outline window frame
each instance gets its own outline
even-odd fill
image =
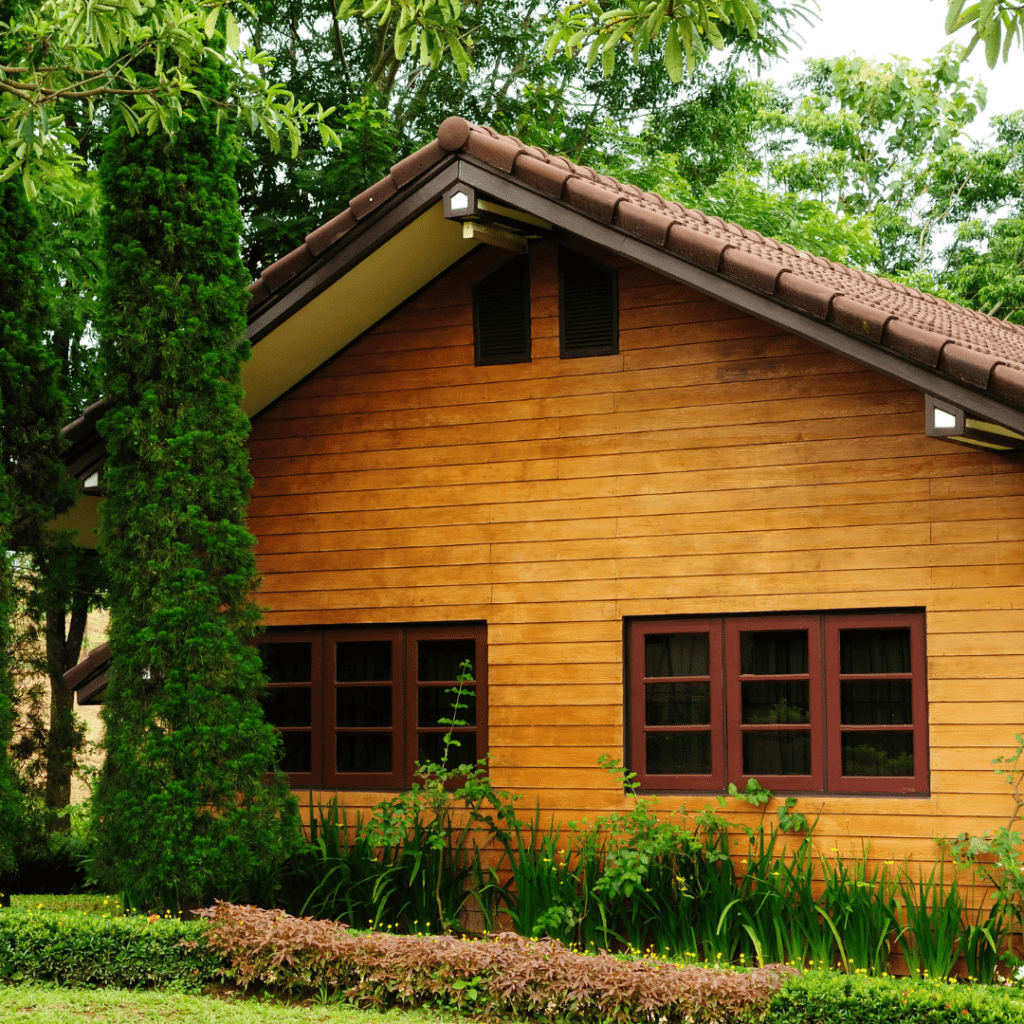
[[[740,635],[747,632],[808,630],[809,724],[765,725],[765,729],[806,730],[810,733],[811,770],[809,775],[755,775],[759,783],[772,791],[862,795],[881,793],[923,796],[929,793],[929,742],[925,609],[912,610],[815,612],[638,618],[627,620],[625,672],[626,737],[628,761],[641,791],[722,792],[733,782],[742,790],[751,776],[742,772],[742,736],[764,727],[742,723],[742,682],[761,677],[740,674]],[[654,680],[645,678],[645,636],[687,632],[707,632],[710,650],[712,769],[710,775],[651,775],[646,770],[646,736],[652,731],[696,731],[691,727],[647,726],[644,690]],[[911,671],[907,673],[877,673],[878,677],[903,677],[911,681],[911,721],[908,725],[858,726],[842,723],[841,688],[840,659],[839,643],[841,630],[910,628]],[[842,735],[860,731],[913,733],[914,774],[907,776],[842,776]],[[858,679],[875,673],[855,673]],[[666,677],[659,682],[673,682],[675,677]],[[722,709],[720,718],[716,718],[716,706]]]
[[[448,728],[419,726],[417,693],[425,687],[446,688],[454,681],[435,682],[418,680],[418,643],[431,640],[473,639],[476,646],[474,670],[475,725],[453,729],[454,735],[476,734],[476,759],[485,755],[488,749],[487,634],[486,622],[426,624],[336,626],[297,630],[271,628],[253,641],[255,645],[311,642],[311,728],[277,727],[282,732],[308,731],[311,736],[311,772],[287,772],[292,788],[387,791],[407,789],[414,780],[413,764],[418,754],[418,736],[428,733],[446,733]],[[348,686],[367,686],[367,682],[339,682],[336,678],[336,642],[387,641],[391,643],[392,726],[386,727],[337,725],[338,695]],[[392,738],[392,762],[390,772],[341,772],[336,770],[337,735],[345,733],[391,732]],[[267,683],[267,689],[295,688],[303,683]],[[454,749],[454,764],[462,763],[459,747]],[[381,680],[372,685],[385,685]]]
[[[926,637],[923,612],[918,616],[908,613],[880,614],[870,617],[876,628],[911,628],[911,673],[881,673],[877,675],[910,675],[912,722],[909,729],[905,726],[862,726],[842,725],[841,714],[840,631],[863,628],[864,616],[836,614],[829,617],[824,624],[826,667],[826,699],[830,717],[829,729],[834,731],[838,741],[832,744],[829,751],[829,776],[837,780],[835,792],[918,794],[928,791],[928,756],[926,672]],[[913,734],[914,775],[900,777],[842,776],[841,734],[856,731],[909,731]],[[855,677],[862,678],[870,673],[855,673]],[[904,779],[913,779],[909,785]]]

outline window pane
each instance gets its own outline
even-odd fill
[[[337,772],[357,773],[389,773],[392,769],[392,733],[337,733],[336,744]]]
[[[914,776],[913,733],[909,732],[867,732],[847,733],[842,735],[842,771],[844,776]]]
[[[841,685],[841,722],[845,725],[900,725],[912,723],[912,680],[872,680],[842,680]]]
[[[263,665],[263,669],[270,682],[310,682],[312,678],[312,645],[308,642],[297,642],[293,643],[265,643],[257,645]]]
[[[809,684],[808,680],[767,680],[763,681],[745,681],[741,683],[742,709],[742,724],[779,724],[810,723]]]
[[[296,687],[269,687],[264,692],[263,707],[265,719],[276,727],[307,727],[311,725],[311,686],[298,686]]]
[[[646,767],[648,775],[709,775],[711,771],[711,732],[695,732],[647,733],[646,738]]]
[[[418,642],[418,680],[427,682],[438,681],[455,681],[460,673],[462,661],[469,660],[475,669],[475,639],[452,639],[422,641]]]
[[[750,632],[740,634],[741,674],[762,675],[802,674],[808,673],[808,639],[806,630]]]
[[[761,731],[743,733],[743,771],[745,775],[762,776],[811,775],[811,748],[809,731]]]
[[[845,629],[840,631],[840,673],[911,673],[910,628],[895,628],[890,629]]]
[[[392,667],[391,663],[392,645],[390,641],[348,641],[336,643],[336,681],[341,682],[355,682],[388,681],[392,679]]]
[[[645,678],[700,676],[709,675],[709,636],[703,633],[645,635]]]
[[[645,721],[647,725],[697,725],[710,723],[710,683],[671,683],[669,684],[649,684],[645,686]]]
[[[421,687],[418,691],[418,727],[434,727],[450,724],[439,721],[443,718],[460,721],[464,725],[472,726],[476,724],[476,696],[474,688],[463,689],[458,701],[462,706],[456,711],[452,709],[458,695],[454,692],[447,692],[453,688],[443,687]]]
[[[311,735],[307,733],[282,733],[284,752],[280,766],[280,770],[287,773],[303,773],[311,771]]]
[[[447,764],[449,768],[464,764],[474,764],[477,760],[476,735],[472,733],[455,732],[452,740],[459,742],[457,747],[454,741],[449,749]],[[418,736],[418,754],[417,759],[421,762],[441,763],[444,756],[444,733],[428,733]]]
[[[336,725],[340,727],[390,727],[392,723],[392,690],[390,686],[379,687],[357,686],[337,687],[336,710]]]

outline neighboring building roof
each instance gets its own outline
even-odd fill
[[[109,643],[104,643],[94,649],[76,665],[63,674],[64,682],[76,692],[79,705],[97,704],[101,702],[101,695],[106,686],[107,678],[112,659]]]

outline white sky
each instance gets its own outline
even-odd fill
[[[934,55],[951,39],[966,46],[971,34],[965,30],[949,38],[944,31],[946,0],[819,0],[821,21],[800,31],[805,40],[801,51],[791,47],[791,60],[771,67],[767,73],[782,85],[801,69],[803,60],[810,57],[830,57],[853,54],[875,60],[889,60],[893,54],[919,62]],[[969,131],[973,138],[984,135],[988,117],[1024,108],[1024,50],[1018,45],[1012,50],[1008,64],[1000,62],[994,70],[989,70],[980,45],[966,64],[966,73],[982,80],[989,90],[985,109]]]

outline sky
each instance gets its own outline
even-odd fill
[[[821,22],[801,28],[800,33],[806,40],[801,49],[791,48],[791,60],[771,66],[767,73],[782,85],[801,69],[803,60],[810,57],[829,57],[854,54],[875,60],[890,60],[893,54],[918,62],[933,56],[952,39],[966,46],[971,36],[967,30],[950,37],[944,35],[946,0],[820,0]],[[999,63],[994,71],[989,69],[984,58],[983,47],[979,46],[967,61],[966,74],[982,80],[989,90],[986,108],[968,132],[975,137],[983,136],[989,116],[1024,108],[1024,49],[1017,45],[1011,52],[1008,64]]]

